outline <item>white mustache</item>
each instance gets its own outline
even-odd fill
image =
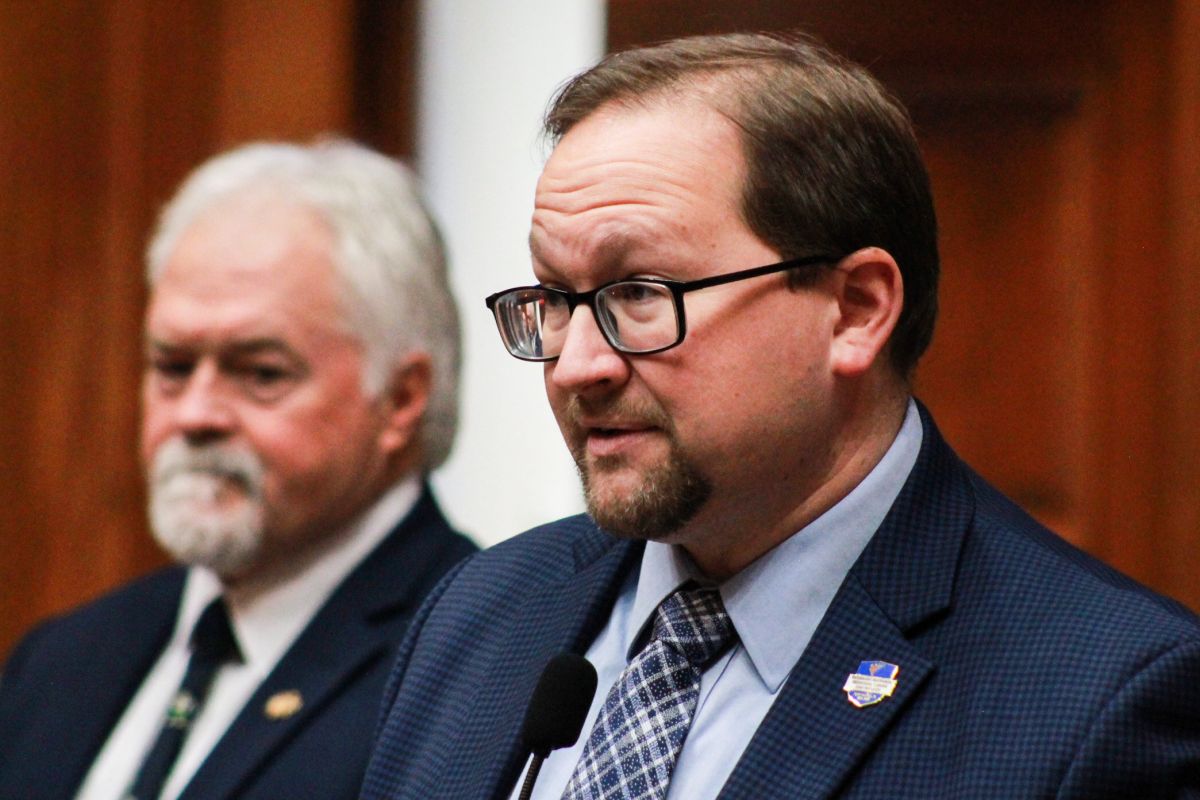
[[[250,450],[221,444],[191,445],[181,438],[174,438],[162,445],[155,454],[150,472],[152,485],[162,488],[182,477],[205,475],[234,481],[253,496],[260,496],[264,468],[260,459]]]

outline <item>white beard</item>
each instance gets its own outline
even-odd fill
[[[260,460],[252,451],[216,444],[192,446],[178,436],[161,445],[155,454],[148,476],[150,524],[156,540],[179,563],[209,567],[221,577],[236,576],[252,565],[262,550],[265,512],[262,487],[264,469]]]

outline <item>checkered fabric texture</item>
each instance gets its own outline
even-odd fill
[[[926,410],[920,406],[925,435],[918,463],[890,513],[846,579],[816,633],[741,756],[728,780],[709,794],[723,800],[1025,800],[1179,800],[1200,797],[1200,628],[1192,612],[1147,591],[1049,533],[961,463],[941,438]],[[583,652],[607,623],[617,595],[639,568],[642,543],[606,536],[585,516],[574,516],[508,539],[470,560],[426,604],[401,652],[385,699],[377,746],[363,783],[362,800],[471,800],[510,797],[529,758],[518,736],[530,694],[547,660],[563,650]],[[868,708],[852,707],[841,687],[864,658],[900,664],[900,681],[892,698]],[[0,748],[0,788],[16,763]],[[0,701],[0,743],[13,732]],[[28,800],[16,783],[0,800]]]
[[[651,642],[630,662],[609,693],[562,799],[568,800],[648,800],[665,796],[674,763],[685,738],[697,703],[702,670],[732,644],[737,636],[717,590],[713,587],[684,588],[671,595],[657,610]]]

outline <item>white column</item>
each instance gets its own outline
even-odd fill
[[[532,282],[527,242],[534,186],[549,147],[540,139],[540,121],[551,94],[562,81],[598,60],[604,46],[604,0],[422,0],[417,162],[433,210],[443,229],[450,253],[453,287],[461,307],[465,352],[459,433],[451,459],[432,478],[448,517],[482,544],[491,544],[533,526],[583,509],[577,475],[546,402],[540,365],[519,362],[505,353],[483,298],[494,291]]]

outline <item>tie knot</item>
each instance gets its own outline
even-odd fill
[[[725,609],[718,590],[714,586],[697,587],[693,585],[678,590],[659,606],[654,624],[654,638],[680,653],[693,665],[702,669],[721,654],[735,640],[736,634],[729,616]]]
[[[191,639],[193,658],[205,660],[217,665],[228,661],[241,661],[242,657],[232,628],[226,605],[221,597],[216,597],[201,615],[193,630]]]

